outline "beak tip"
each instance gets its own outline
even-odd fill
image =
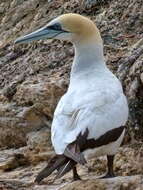
[[[14,42],[14,44],[16,44],[20,43],[20,39],[18,37]]]
[[[17,44],[18,43],[16,39],[14,42],[14,44]]]

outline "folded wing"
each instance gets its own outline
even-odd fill
[[[127,104],[125,96],[122,94],[112,101],[109,98],[109,101],[106,101],[106,97],[101,103],[101,98],[97,96],[97,100],[100,99],[100,105],[99,102],[96,105],[96,99],[95,101],[92,99],[91,103],[83,100],[83,97],[82,99],[83,105],[75,106],[74,105],[71,100],[70,99],[71,104],[69,104],[69,101],[66,105],[66,101],[61,101],[56,110],[52,126],[52,142],[54,147],[57,154],[63,154],[67,146],[76,140],[79,134],[84,134],[87,129],[89,130],[88,134],[87,139],[92,139],[96,140],[107,132],[115,128],[117,128],[124,125],[127,120],[128,115],[128,111]],[[69,112],[69,107],[71,108]],[[77,102],[75,105],[78,105]],[[94,98],[93,94],[92,97]],[[104,97],[103,94],[102,97]]]

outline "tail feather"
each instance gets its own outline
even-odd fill
[[[83,165],[86,164],[86,160],[85,160],[84,156],[80,150],[80,148],[78,144],[76,143],[70,143],[66,148],[63,155],[57,155],[52,158],[49,162],[47,166],[39,173],[35,180],[35,182],[39,183],[40,181],[46,177],[47,177],[55,170],[59,171],[58,172],[55,178],[56,179],[61,177],[72,169],[78,163]]]
[[[55,178],[56,179],[60,178],[68,172],[73,169],[73,168],[77,163],[76,162],[72,160],[68,160],[64,165],[59,168],[61,169],[59,169],[57,174]]]
[[[61,166],[62,166],[67,162],[67,158],[66,157],[61,155],[62,156],[57,156],[57,155],[55,156],[50,160],[48,164],[38,175],[35,180],[35,182],[40,183],[40,181],[46,177],[48,177],[53,171],[57,169],[58,170],[60,170]]]
[[[84,157],[84,156],[80,151],[80,150],[79,146],[75,143],[72,143],[70,144],[65,148],[64,155],[69,158],[73,160],[78,163],[83,165],[87,163]]]

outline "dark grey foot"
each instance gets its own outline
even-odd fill
[[[116,177],[114,173],[109,174],[111,173],[107,173],[107,174],[99,178],[102,179],[111,178]]]
[[[73,181],[81,180],[81,179],[77,172],[76,165],[73,169]]]
[[[81,180],[80,176],[78,174],[77,176],[73,176],[73,181]]]
[[[114,155],[107,155],[107,161],[108,171],[106,175],[100,178],[102,179],[107,178],[111,178],[116,177],[114,173],[113,167]]]

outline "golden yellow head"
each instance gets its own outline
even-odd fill
[[[86,17],[82,16],[78,14],[68,13],[70,14],[65,14],[60,16],[56,18],[50,22],[45,26],[36,31],[24,36],[17,39],[16,42],[17,43],[21,43],[35,40],[42,39],[50,39],[52,38],[57,39],[68,40],[72,42],[73,43],[102,43],[102,39],[101,38],[100,33],[96,26],[91,20]]]
[[[93,40],[97,42],[101,42],[102,41],[101,38],[100,33],[95,24],[88,18],[84,16],[82,16],[78,14],[68,13],[70,14],[65,14],[58,17],[58,19],[61,25],[64,30],[68,31],[73,34],[73,40],[86,41]]]

